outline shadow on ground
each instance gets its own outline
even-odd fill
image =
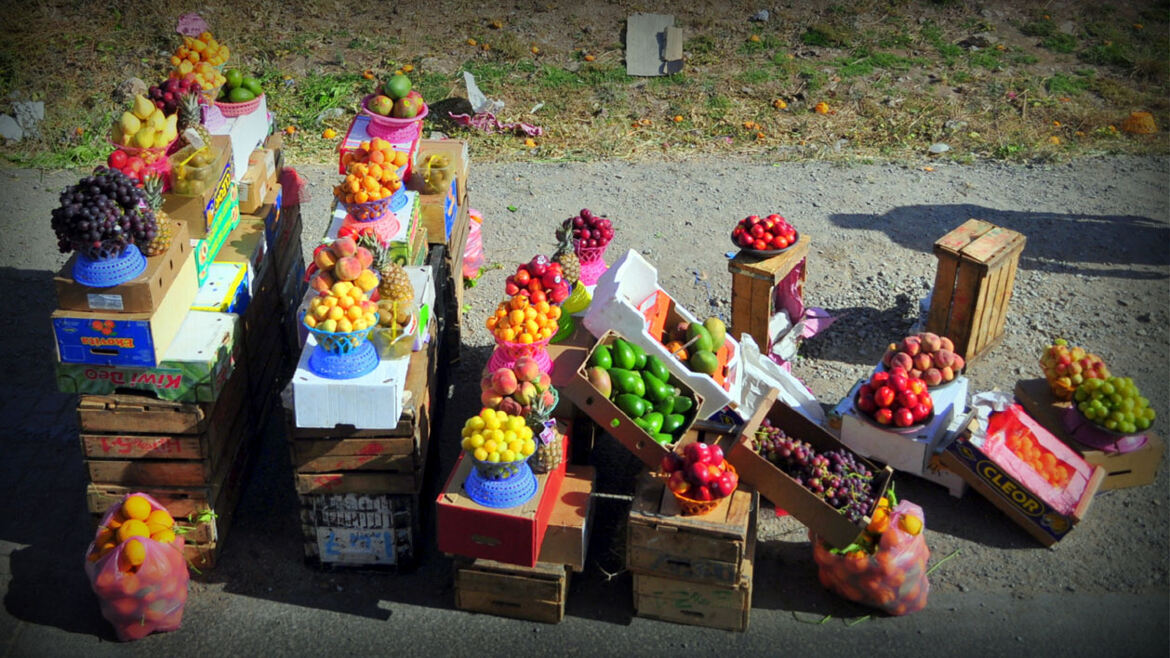
[[[1002,210],[970,204],[902,205],[882,215],[862,214],[835,214],[830,216],[831,221],[844,228],[882,231],[894,242],[909,249],[929,253],[940,235],[933,235],[939,222],[957,227],[968,219],[976,218],[1023,234],[1028,240],[1020,261],[1021,268],[1061,274],[1092,274],[1096,276],[1135,279],[1164,279],[1166,274],[1136,270],[1132,266],[1164,266],[1170,263],[1170,254],[1165,247],[1170,241],[1170,227],[1152,218],[1132,215],[1086,215]],[[1091,263],[1102,267],[1082,267],[1075,263]]]

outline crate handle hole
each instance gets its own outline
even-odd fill
[[[91,348],[91,353],[97,355],[112,356],[116,356],[119,354],[118,350],[110,348]]]
[[[505,601],[493,599],[492,602],[493,605],[511,608],[518,608],[522,607],[521,604],[513,601]]]
[[[703,618],[705,616],[702,612],[691,610],[680,610],[679,612],[683,614],[683,615],[687,615],[699,618]]]
[[[672,566],[685,567],[689,568],[692,564],[688,561],[676,560],[667,560],[667,564]]]

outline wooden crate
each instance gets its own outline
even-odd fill
[[[1084,445],[1071,438],[1062,421],[1062,415],[1073,403],[1058,400],[1053,396],[1046,380],[1042,378],[1016,382],[1015,396],[1034,419],[1076,451],[1090,464],[1101,466],[1107,472],[1099,490],[1105,490],[1143,486],[1153,483],[1160,467],[1165,446],[1164,442],[1158,435],[1146,431],[1147,443],[1141,449],[1127,453],[1111,453]]]
[[[91,483],[134,486],[198,486],[209,482],[224,462],[237,452],[238,444],[249,431],[249,411],[247,403],[247,374],[245,368],[235,368],[217,402],[187,405],[189,411],[211,407],[206,429],[195,433],[167,432],[140,434],[132,422],[133,416],[119,414],[118,418],[130,431],[115,433],[92,433],[84,431],[79,435]],[[179,425],[191,426],[192,415],[164,416],[167,421],[180,420]],[[147,421],[141,430],[150,431],[152,423]]]
[[[546,623],[558,623],[563,619],[570,575],[569,569],[564,565],[539,562],[533,567],[525,567],[481,559],[473,560],[459,558],[454,562],[456,608],[464,610]]]
[[[741,481],[739,489],[710,512],[699,516],[682,516],[677,501],[665,485],[665,480],[651,477],[648,472],[643,472],[638,481],[627,525],[627,567],[632,573],[735,588],[741,582],[750,545],[749,529],[757,512],[758,498],[756,491]]]
[[[997,227],[985,221],[971,219],[935,242],[934,251],[939,263],[925,330],[949,337],[955,345],[955,350],[969,362],[983,354],[1003,337],[1006,318],[1020,256],[1026,243],[1025,237],[1017,232]]]
[[[746,631],[750,621],[756,536],[755,514],[749,530],[747,551],[744,556],[740,579],[736,586],[726,586],[698,583],[673,578],[635,573],[633,577],[633,603],[636,615],[671,622],[742,632]]]
[[[412,564],[415,556],[415,542],[420,535],[418,497],[413,495],[371,494],[301,495],[301,523],[306,559],[316,566],[354,566],[367,567],[400,566]]]
[[[730,334],[736,336],[746,333],[750,334],[765,355],[771,350],[771,338],[769,328],[771,318],[781,310],[776,304],[776,288],[795,267],[800,266],[798,293],[802,298],[806,275],[807,257],[811,240],[807,234],[801,232],[796,243],[781,254],[763,259],[741,251],[727,263],[732,277],[732,313]]]

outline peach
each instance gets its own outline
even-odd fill
[[[509,368],[500,368],[491,374],[492,389],[499,395],[504,396],[513,394],[517,389],[519,385],[516,374]]]
[[[345,257],[355,255],[358,247],[353,238],[349,237],[342,237],[333,241],[330,248],[339,259]]]
[[[923,371],[931,367],[932,363],[932,359],[929,353],[921,352],[914,356],[914,368],[918,370]]]
[[[491,374],[482,376],[480,384],[481,392],[493,390],[493,382]]]
[[[927,384],[929,386],[937,386],[944,380],[940,370],[932,367],[924,371],[922,378]]]
[[[901,350],[913,357],[919,354],[923,345],[921,340],[916,336],[908,336],[902,340]]]
[[[535,358],[528,356],[523,356],[517,359],[513,367],[519,379],[526,382],[536,382],[539,380],[541,373],[539,365]]]
[[[319,271],[313,277],[310,281],[310,287],[313,289],[323,293],[330,291],[336,282],[333,277],[329,272]]]
[[[320,249],[315,254],[313,260],[314,264],[316,264],[319,271],[329,271],[335,266],[337,258],[329,249]]]
[[[922,378],[923,371],[916,368],[909,371],[908,376],[912,378]]]
[[[371,252],[364,247],[358,246],[355,255],[362,264],[363,268],[370,268],[373,263],[373,256]]]
[[[361,272],[354,281],[355,285],[364,292],[368,293],[379,286],[379,282],[377,277],[370,269],[362,269]]]
[[[897,344],[891,343],[887,348],[882,358],[882,364],[888,368],[890,367],[891,363],[892,356],[896,353],[897,349]]]
[[[940,345],[939,349],[947,349],[953,351],[955,347],[952,341],[948,337],[942,336],[944,337],[940,337]]]
[[[481,404],[485,407],[491,409],[497,409],[503,400],[502,396],[496,394],[490,390],[486,390],[481,393]]]
[[[934,365],[939,368],[952,367],[955,354],[951,350],[941,349],[934,354]]]
[[[900,367],[907,371],[913,369],[914,365],[913,358],[904,352],[896,352],[891,358],[891,370],[896,367]]]
[[[342,281],[355,281],[365,269],[357,258],[353,256],[339,258],[333,270],[336,277]]]
[[[945,367],[940,370],[943,380],[944,381],[948,382],[953,380],[955,375],[951,367]]]
[[[510,397],[504,397],[499,406],[499,409],[510,415],[524,415],[522,405],[514,399]]]
[[[923,351],[930,352],[934,352],[941,348],[941,339],[937,334],[930,332],[923,332],[917,335],[921,341]]]
[[[954,354],[952,362],[950,368],[956,373],[961,372],[965,366],[965,361],[961,355]]]

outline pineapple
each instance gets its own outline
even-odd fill
[[[572,220],[568,219],[557,232],[557,236],[560,241],[557,250],[554,254],[552,260],[561,264],[562,270],[562,275],[571,289],[578,282],[581,272],[580,258],[576,255],[571,239],[572,233]]]
[[[399,325],[405,325],[409,320],[415,293],[404,267],[392,261],[387,258],[379,270],[381,278],[378,290],[380,297],[379,306],[383,308],[391,307],[396,308],[396,317],[392,320]]]
[[[155,236],[144,246],[140,245],[144,255],[149,257],[164,254],[170,248],[173,238],[174,227],[169,217],[162,209],[163,201],[162,195],[163,185],[163,179],[158,173],[152,173],[144,179],[143,187],[149,207],[153,211],[157,226]]]
[[[543,473],[548,472],[556,468],[562,460],[561,437],[559,433],[547,444],[542,442],[540,436],[544,429],[544,421],[548,420],[557,402],[547,407],[541,401],[537,401],[527,419],[527,425],[532,429],[536,443],[536,450],[529,459],[529,465],[534,473]]]
[[[178,117],[178,129],[181,136],[189,129],[193,130],[204,144],[210,144],[210,133],[202,124],[202,111],[199,92],[193,90],[180,98]],[[184,136],[182,141],[186,144],[191,142]]]

